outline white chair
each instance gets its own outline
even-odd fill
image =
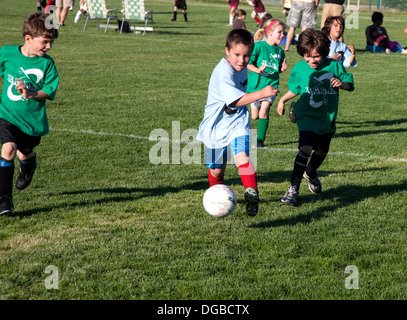
[[[94,19],[97,21],[96,22],[98,30],[100,25],[98,19],[103,19],[107,20],[105,31],[105,33],[109,25],[110,20],[112,19],[116,19],[118,18],[117,13],[117,8],[111,9],[106,9],[106,5],[105,0],[86,0],[87,6],[87,18],[84,27],[83,31],[85,31],[87,24],[88,20],[90,19]]]
[[[123,18],[120,30],[121,34],[125,20],[129,20],[128,21],[130,25],[130,20],[136,20],[145,22],[144,28],[130,27],[131,30],[137,30],[139,29],[144,30],[143,35],[144,36],[146,31],[153,31],[153,10],[145,11],[144,0],[122,0],[122,8]],[[147,26],[149,21],[151,21],[151,27]]]

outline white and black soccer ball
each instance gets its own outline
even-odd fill
[[[212,216],[217,218],[224,217],[232,213],[236,207],[237,200],[234,192],[229,186],[222,184],[218,184],[209,188],[205,193],[203,197],[203,205],[207,213]]]

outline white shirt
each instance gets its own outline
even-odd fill
[[[249,111],[246,106],[235,107],[236,113],[227,114],[224,108],[239,99],[246,94],[247,80],[247,68],[239,72],[235,70],[224,57],[213,70],[209,83],[207,103],[205,107],[204,118],[199,127],[199,131],[196,139],[203,142],[206,147],[213,149],[222,148],[229,145],[234,139],[240,136],[249,135],[251,127]]]
[[[357,62],[355,57],[354,60],[352,64],[350,64],[350,58],[352,53],[351,53],[346,44],[340,41],[335,41],[330,38],[331,43],[330,46],[330,50],[328,56],[328,57],[332,57],[335,53],[339,52],[343,52],[343,56],[342,54],[341,57],[338,61],[339,62],[345,67],[351,67],[349,66],[355,67],[357,66]]]

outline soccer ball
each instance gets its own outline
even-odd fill
[[[237,202],[235,194],[233,190],[229,187],[223,184],[218,184],[209,188],[205,193],[203,197],[203,205],[208,214],[212,216],[217,218],[224,217],[230,214],[234,211]]]

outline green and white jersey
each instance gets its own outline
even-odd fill
[[[285,58],[284,50],[280,47],[276,45],[276,46],[269,45],[266,41],[259,41],[255,43],[254,47],[249,64],[253,65],[258,68],[264,65],[266,66],[265,70],[260,74],[250,71],[248,77],[248,81],[247,92],[254,92],[262,89],[269,85],[271,85],[278,89],[279,79],[279,71]]]
[[[335,88],[331,86],[331,78],[338,78],[343,82],[347,82],[354,84],[352,74],[347,72],[341,64],[333,59],[325,58],[316,69],[311,68],[305,60],[298,62],[293,69],[288,80],[288,87],[291,92],[301,96],[293,107],[297,117],[297,123],[299,131],[307,130],[320,134],[331,133],[336,131],[336,121],[339,99],[339,88]]]
[[[20,51],[19,46],[3,46],[0,50],[0,76],[4,78],[3,88],[0,99],[0,117],[6,120],[16,126],[25,133],[32,136],[41,136],[45,135],[49,132],[48,119],[46,113],[45,100],[37,101],[33,99],[24,99],[20,93],[15,88],[17,79],[21,79],[30,91],[43,91],[54,101],[59,81],[59,76],[53,60],[50,56],[46,55],[43,57],[26,57]]]

